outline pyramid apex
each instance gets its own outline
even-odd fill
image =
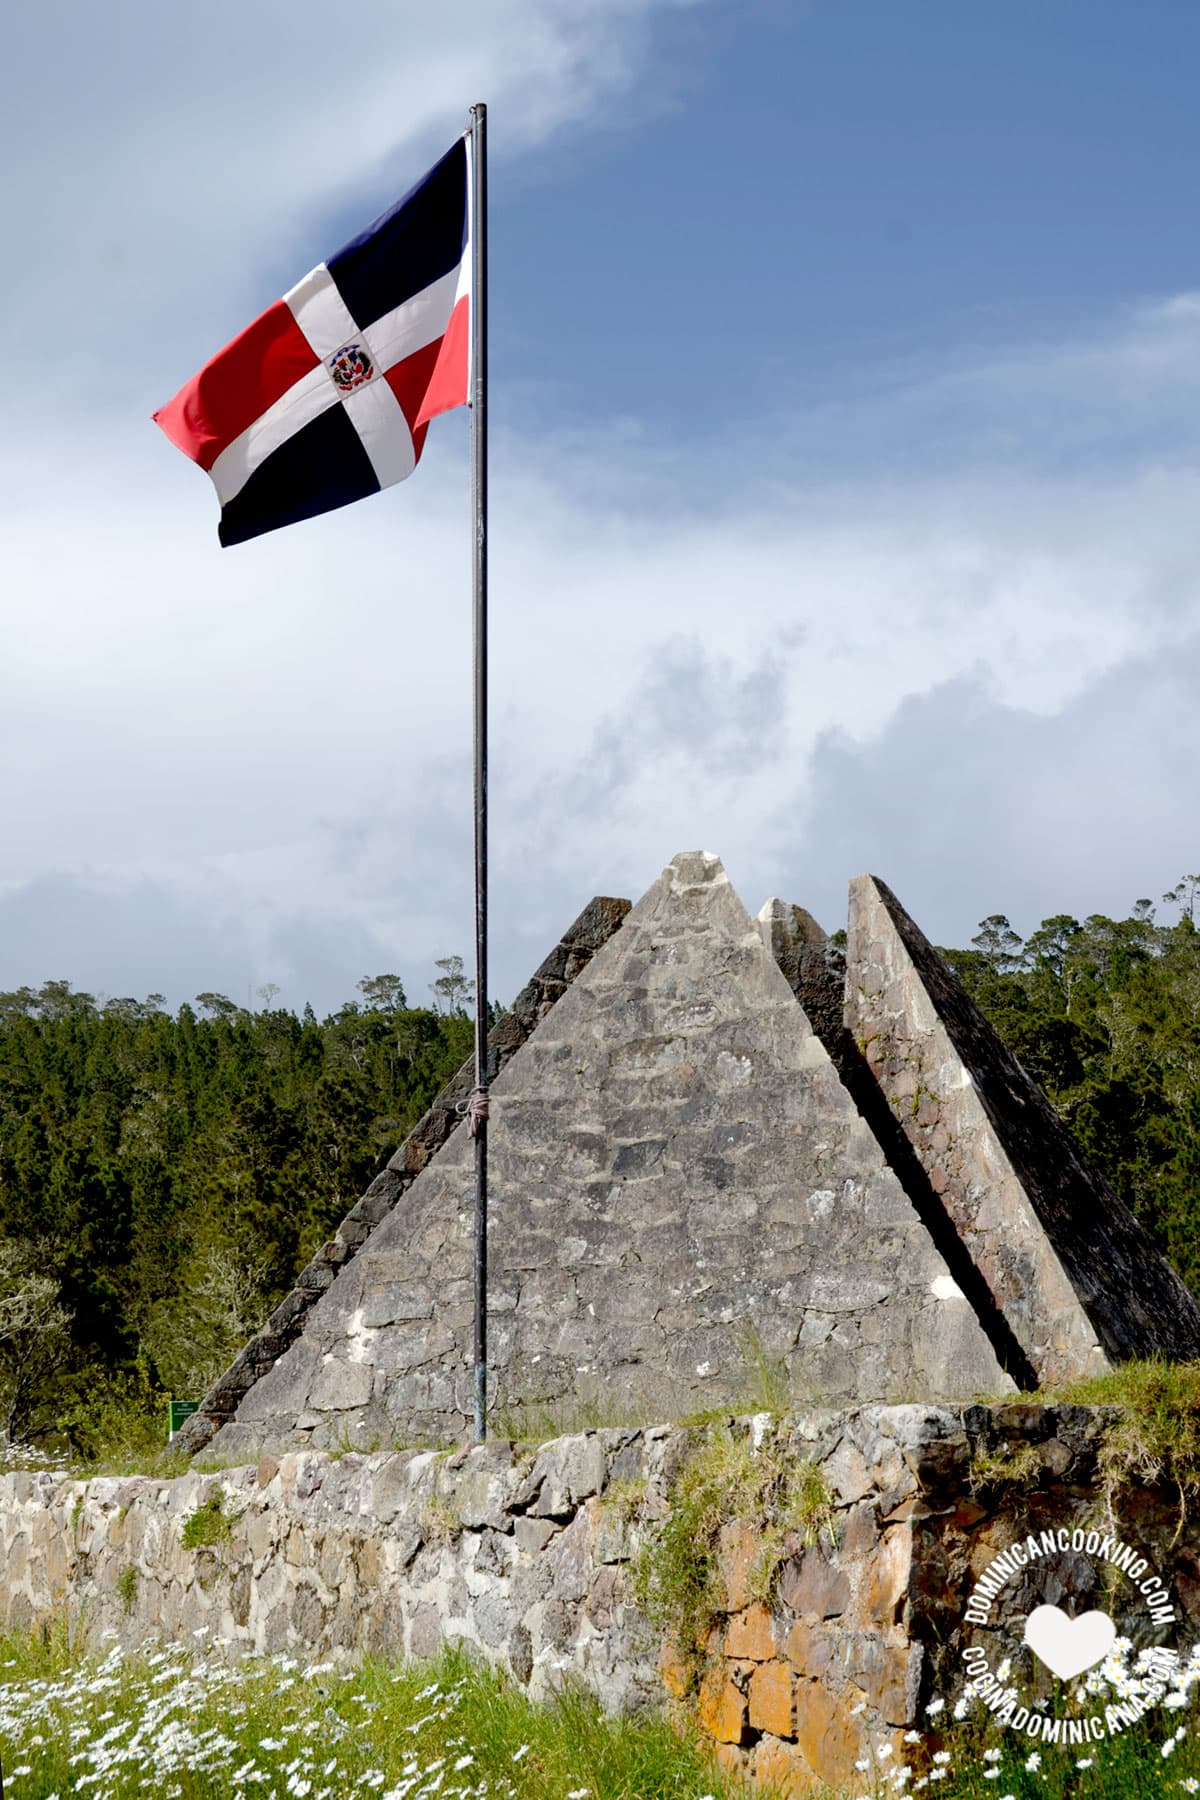
[[[671,860],[664,871],[664,876],[670,876],[672,889],[694,888],[707,885],[712,886],[729,883],[729,879],[720,857],[714,853],[702,850],[678,852]]]
[[[771,897],[766,900],[756,916],[756,922],[764,929],[764,937],[769,944],[777,932],[781,933],[787,941],[797,945],[802,944],[821,946],[827,942],[827,934],[807,909],[776,897]]]

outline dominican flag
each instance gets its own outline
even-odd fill
[[[420,456],[430,419],[468,401],[470,320],[470,180],[466,142],[462,139],[401,200],[259,316],[153,416],[174,444],[210,474],[221,502],[219,541],[226,546],[359,500],[409,476]]]

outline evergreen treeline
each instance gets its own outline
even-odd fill
[[[941,951],[1013,1052],[1044,1090],[1092,1162],[1104,1173],[1193,1291],[1200,1295],[1200,934],[1196,922],[1200,877],[1192,874],[1161,898],[1179,916],[1162,924],[1150,899],[1139,899],[1128,918],[1052,916],[1024,941],[1001,914],[984,919],[969,951]]]
[[[138,1407],[156,1395],[197,1396],[246,1340],[471,1050],[470,988],[457,957],[439,964],[435,1009],[409,1008],[399,979],[389,974],[360,981],[361,999],[322,1021],[269,1006],[253,1013],[212,992],[169,1015],[159,995],[98,1003],[63,980],[0,995],[0,1433],[12,1439],[47,1435],[86,1451],[111,1413]]]
[[[0,996],[0,1437],[48,1437],[86,1452],[112,1431],[112,1422],[170,1394],[195,1397],[231,1359],[471,1049],[470,988],[458,957],[441,962],[434,1008],[411,1008],[395,975],[362,980],[359,999],[324,1020],[271,1007],[272,988],[256,1013],[210,992],[170,1016],[159,995],[97,1003],[62,980]],[[1164,899],[1176,916],[1161,924],[1150,900],[1138,900],[1128,918],[1052,916],[1024,940],[1001,914],[983,921],[970,949],[942,952],[1080,1141],[1196,1292],[1200,1279],[1200,876],[1188,876]]]

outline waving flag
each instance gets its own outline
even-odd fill
[[[313,270],[206,364],[154,418],[174,444],[210,474],[221,502],[219,540],[225,547],[363,498],[410,475],[421,454],[430,418],[468,402],[470,326],[470,189],[466,144],[461,139],[423,179],[366,230]]]
[[[210,474],[221,502],[220,542],[230,545],[352,502],[409,476],[419,459],[431,417],[470,401],[475,931],[475,1078],[467,1115],[474,1146],[475,1196],[474,1216],[473,1429],[476,1442],[486,1437],[488,1377],[487,1281],[488,909],[487,705],[488,481],[487,420],[487,106],[481,102],[470,107],[470,125],[463,139],[398,203],[264,312],[154,416],[172,442]],[[222,1415],[217,1388],[200,1405],[204,1425],[182,1428],[190,1450],[208,1442]]]

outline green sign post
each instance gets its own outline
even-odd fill
[[[169,1415],[169,1428],[168,1443],[172,1441],[176,1433],[185,1420],[199,1409],[199,1401],[181,1399],[170,1399],[168,1403]]]

